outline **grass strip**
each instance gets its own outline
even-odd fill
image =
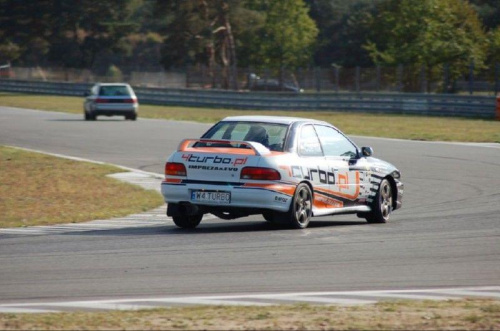
[[[116,311],[88,313],[84,312],[39,314],[0,314],[0,330],[31,330],[35,329],[52,330],[209,330],[329,330],[333,329],[388,330],[498,330],[500,326],[500,302],[483,299],[463,299],[444,301],[395,301],[359,306],[323,306],[303,304],[261,307],[202,306],[133,311]]]
[[[316,112],[312,111],[276,111],[242,110],[198,108],[140,105],[139,117],[149,118],[191,121],[213,123],[227,116],[246,115],[256,114],[260,115],[293,116],[318,119],[330,122],[349,135],[356,135],[432,141],[488,142],[495,142],[500,143],[500,121],[443,117],[436,117],[339,112],[331,111]],[[5,106],[45,110],[74,113],[83,115],[83,98],[9,93],[0,93],[0,105]]]
[[[91,220],[118,217],[149,210],[163,204],[163,200],[160,194],[154,191],[147,191],[137,186],[121,182],[105,175],[124,171],[122,169],[108,165],[98,165],[86,162],[74,161],[8,147],[0,146],[0,208],[2,212],[0,216],[0,228],[82,222]]]

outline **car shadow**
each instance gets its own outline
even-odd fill
[[[297,234],[301,234],[301,230],[287,228],[264,221],[235,222],[227,221],[201,223],[196,229],[185,229],[179,228],[166,219],[165,226],[140,227],[117,229],[109,229],[84,231],[66,232],[58,235],[95,236],[125,236],[140,235],[144,236],[151,235],[178,235],[187,234],[192,235],[213,234],[236,233],[269,232],[276,232],[287,231],[290,233],[296,232]],[[369,225],[363,221],[311,221],[307,230],[333,227]]]
[[[79,119],[79,118],[77,119],[48,119],[45,121],[64,122],[86,122],[90,123],[101,122],[130,122],[123,119],[104,119],[93,121],[89,121],[82,119],[84,118]]]

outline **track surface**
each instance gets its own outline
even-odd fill
[[[356,137],[357,144],[374,146],[376,156],[394,163],[402,171],[405,190],[403,209],[395,212],[389,224],[370,225],[352,215],[325,217],[312,222],[311,227],[303,231],[275,229],[256,216],[233,221],[214,219],[204,222],[194,231],[180,230],[167,220],[163,226],[39,236],[0,236],[0,303],[23,302],[190,295],[316,291],[372,290],[500,285],[500,151],[499,146],[483,147],[456,144],[415,142]],[[199,136],[209,125],[192,123],[141,119],[131,122],[118,119],[87,122],[75,115],[0,107],[0,143],[93,159],[159,173],[163,172],[163,161],[176,148],[181,138]],[[29,179],[20,185],[29,185]]]

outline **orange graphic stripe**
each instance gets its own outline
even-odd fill
[[[269,184],[251,183],[247,183],[242,186],[247,187],[252,187],[261,188],[274,191],[285,194],[291,196],[295,193],[296,186],[277,184]]]
[[[355,184],[356,190],[354,194],[349,194],[338,191],[315,188],[316,191],[334,195],[339,197],[344,198],[351,200],[355,200],[359,195],[360,187],[359,182],[360,184],[360,177],[359,172],[356,172],[356,182]]]

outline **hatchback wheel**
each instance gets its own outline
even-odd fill
[[[172,217],[174,222],[178,227],[190,229],[195,228],[199,225],[203,217],[202,213],[199,215],[191,215],[187,216],[187,215],[178,216],[174,216]]]

